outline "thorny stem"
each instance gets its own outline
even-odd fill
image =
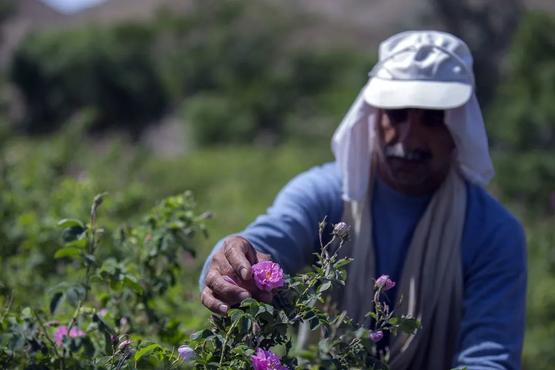
[[[222,346],[222,350],[218,367],[221,368],[224,358],[226,347],[229,337],[234,328],[236,327],[239,321],[239,320],[235,321],[234,321],[231,326],[227,332]]]
[[[322,236],[327,223],[326,224],[326,220],[327,216],[320,222],[319,227],[319,234],[318,232],[320,245],[321,246],[323,250],[324,249]]]
[[[93,257],[96,249],[96,243],[97,223],[96,225],[97,208],[102,204],[103,198],[107,193],[103,193],[98,195],[94,197],[93,203],[91,207],[90,224],[90,232],[91,234],[88,245],[87,253]],[[84,297],[80,299],[78,303],[75,311],[68,325],[67,333],[69,336],[71,330],[77,321],[78,316],[81,308],[84,302],[86,302],[90,288],[90,280],[92,273],[92,261],[86,261],[86,269],[85,280],[84,284],[85,290]]]

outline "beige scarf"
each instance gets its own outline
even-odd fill
[[[402,297],[402,302],[394,308],[397,314],[406,314],[418,318],[422,324],[422,328],[414,335],[399,334],[391,339],[390,369],[395,370],[450,370],[457,343],[459,323],[462,313],[463,286],[461,252],[460,247],[466,208],[466,191],[464,181],[454,168],[432,198],[424,214],[416,227],[404,264],[397,297]],[[364,315],[372,308],[371,302],[373,285],[375,274],[375,260],[372,229],[371,201],[373,185],[371,181],[366,199],[361,202],[345,202],[343,220],[353,226],[353,233],[350,244],[338,252],[343,256],[350,256],[355,259],[349,266],[348,277],[345,288],[339,302],[352,318],[361,323],[365,321]]]

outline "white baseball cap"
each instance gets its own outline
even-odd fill
[[[472,69],[472,57],[468,47],[463,41],[450,34],[437,31],[409,31],[394,35],[380,44],[379,53],[379,61],[369,74],[370,78],[363,92],[364,100],[372,106],[380,108],[409,108],[448,109],[454,108],[464,105],[472,96],[474,88],[474,77]]]

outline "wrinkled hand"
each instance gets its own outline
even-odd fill
[[[201,300],[202,304],[215,313],[225,315],[230,306],[236,305],[246,298],[253,297],[263,301],[269,302],[272,297],[271,293],[262,291],[257,288],[252,278],[251,266],[261,261],[270,260],[270,256],[255,250],[247,240],[239,236],[231,236],[224,240],[223,247],[214,254],[205,279],[205,286],[201,294]]]

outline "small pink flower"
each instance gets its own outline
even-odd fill
[[[279,356],[270,351],[268,351],[258,348],[256,354],[251,357],[252,366],[254,370],[290,370],[286,366],[282,365],[281,361]]]
[[[395,287],[396,283],[388,277],[390,276],[388,275],[382,275],[376,280],[375,284],[375,288],[383,288],[383,292],[389,290],[394,287]]]
[[[383,339],[384,333],[380,330],[376,331],[374,331],[370,332],[369,337],[372,342],[376,343]]]
[[[68,335],[68,327],[64,325],[62,325],[57,328],[54,334],[54,338],[55,342],[58,346],[61,346],[63,342],[64,337]],[[69,330],[69,337],[81,337],[85,336],[85,333],[78,328],[76,327],[72,327],[70,331]]]
[[[178,353],[181,358],[185,363],[189,362],[194,358],[195,354],[194,350],[190,347],[186,345],[181,345],[178,349]]]
[[[284,273],[279,264],[269,261],[262,261],[252,266],[252,272],[254,280],[258,288],[265,291],[269,292],[276,288],[281,288],[284,284],[284,279],[283,281]]]

